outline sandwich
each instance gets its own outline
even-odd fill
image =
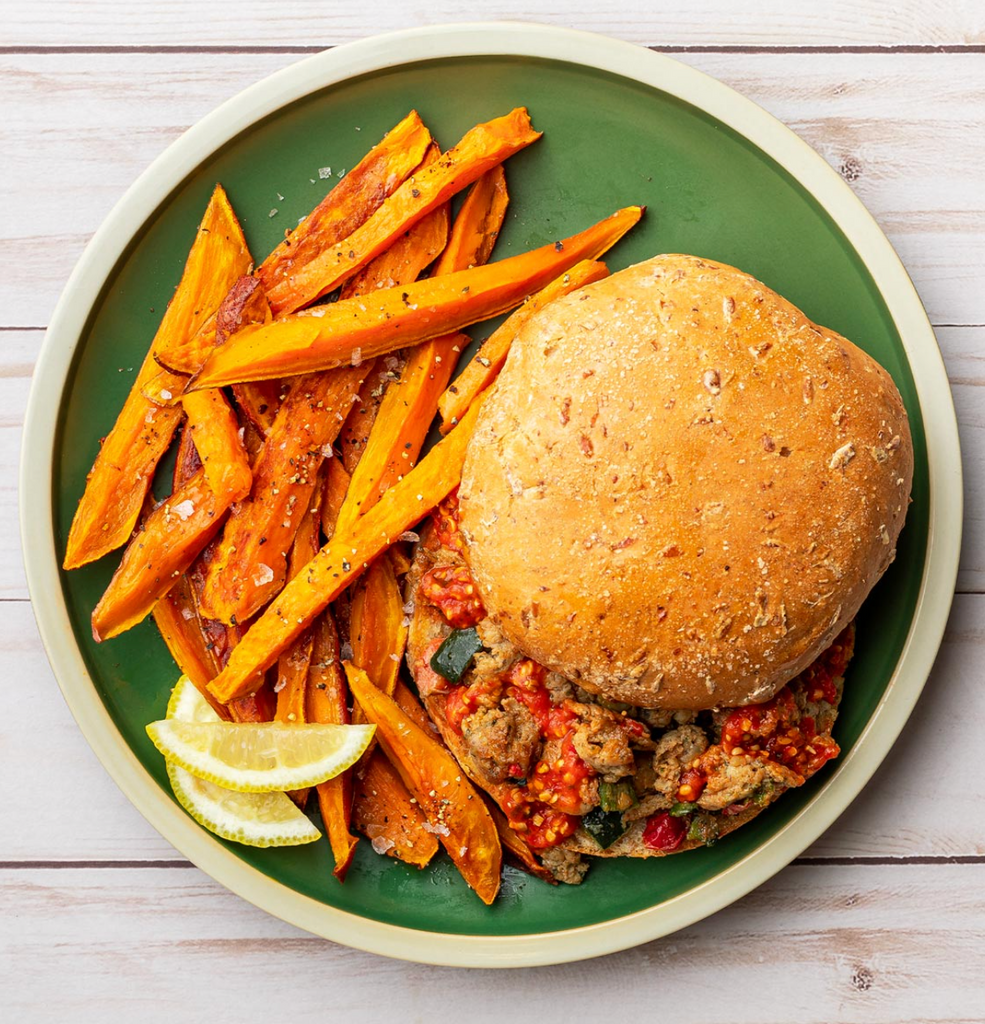
[[[428,714],[464,770],[502,811],[512,831],[558,881],[580,882],[591,856],[659,856],[716,842],[809,778],[840,752],[832,732],[854,643],[854,620],[860,606],[893,559],[909,500],[914,455],[903,402],[889,374],[857,345],[821,326],[754,278],[730,266],[688,255],[661,255],[557,300],[532,317],[518,335],[470,442],[459,490],[438,508],[423,531],[407,581],[410,614],[409,665]]]

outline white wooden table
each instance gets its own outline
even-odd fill
[[[30,3],[0,2],[0,624],[4,711],[0,718],[0,1019],[7,1021],[209,1020],[300,1019],[320,1013],[348,1022],[561,1019],[582,1007],[611,1019],[828,1023],[985,1020],[985,504],[985,5],[979,0],[767,0],[600,4],[591,0],[491,0],[484,8],[448,0],[398,7],[379,0],[333,2],[40,0]],[[504,975],[427,967],[385,960],[311,937],[242,902],[193,868],[145,823],[97,763],[66,709],[38,641],[20,561],[16,504],[19,437],[33,363],[57,295],[89,236],[125,188],[180,132],[233,93],[304,54],[387,29],[480,17],[519,17],[600,31],[668,52],[737,88],[794,128],[849,180],[899,250],[938,331],[957,405],[965,458],[967,512],[959,587],[943,648],[924,696],[894,751],[862,796],[804,856],[762,888],[713,918],[659,942],[593,962]]]

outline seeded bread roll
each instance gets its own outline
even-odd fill
[[[902,400],[888,373],[849,340],[808,320],[796,307],[750,276],[723,264],[687,255],[662,255],[552,303],[522,329],[469,445],[459,496],[467,560],[485,605],[506,636],[527,656],[604,697],[646,707],[694,709],[763,702],[816,658],[848,622],[892,560],[908,504],[913,464],[912,444]]]

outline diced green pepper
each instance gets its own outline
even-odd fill
[[[622,813],[605,811],[600,807],[595,807],[582,817],[582,827],[589,833],[602,849],[606,849],[622,836],[627,829],[622,822]]]
[[[697,810],[697,804],[692,802],[678,802],[671,807],[668,813],[673,817],[683,817],[689,815]]]
[[[709,814],[702,814],[696,816],[691,822],[687,834],[687,839],[691,841],[697,840],[708,846],[714,845],[719,835],[719,824],[717,818]]]
[[[614,783],[601,782],[599,788],[600,807],[603,811],[612,812],[624,812],[637,804],[638,800],[631,780],[621,780]]]
[[[597,698],[596,703],[602,707],[615,712],[631,711],[636,710],[633,705],[623,702]]]
[[[483,647],[482,643],[475,628],[471,628],[454,630],[447,636],[430,660],[430,665],[433,670],[444,678],[451,682],[457,683],[471,664],[474,657]]]

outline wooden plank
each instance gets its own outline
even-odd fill
[[[393,4],[387,0],[366,0],[358,4],[324,4],[314,0],[298,0],[277,12],[258,0],[221,0],[202,5],[195,0],[169,0],[145,11],[133,5],[96,0],[81,4],[68,0],[50,0],[35,5],[19,5],[5,32],[7,45],[332,45],[399,28],[482,19],[522,19],[601,32],[646,45],[717,45],[740,46],[886,44],[965,44],[985,41],[985,23],[980,6],[968,1],[929,5],[922,0],[888,3],[883,0],[838,0],[820,6],[810,0],[747,0],[739,12],[731,0],[701,0],[669,10],[660,5],[642,4],[615,8],[586,1],[536,0],[522,4],[493,0],[479,8],[457,0],[434,0],[425,7]]]
[[[27,592],[20,547],[18,501],[18,477],[21,433],[31,377],[43,335],[41,331],[20,331],[0,330],[0,600],[27,597]]]
[[[4,750],[5,793],[12,798],[3,811],[4,828],[0,828],[0,861],[44,860],[183,859],[132,806],[100,764],[80,732],[63,699],[44,654],[30,605],[19,600],[2,603],[0,643],[7,678],[5,715],[0,716],[0,749]]]
[[[917,711],[887,761],[852,807],[805,855],[815,857],[985,856],[985,783],[980,773],[961,777],[957,751],[978,750],[985,716],[985,688],[981,684],[981,666],[985,658],[985,594],[957,597],[944,647]],[[9,602],[0,621],[0,648],[5,654],[8,677],[21,683],[7,688],[7,711],[0,719],[0,750],[4,750],[5,820],[19,823],[17,827],[0,829],[0,861],[66,861],[166,859],[177,856],[118,791],[87,746],[69,714],[46,663],[27,603]],[[57,799],[38,799],[38,794],[59,794]]]
[[[985,271],[985,194],[978,185],[985,160],[985,134],[977,130],[985,97],[985,63],[979,54],[735,54],[691,53],[682,59],[734,86],[790,124],[848,178],[896,244],[936,324],[985,324],[985,292],[979,285]],[[0,282],[0,325],[43,326],[85,241],[119,197],[147,164],[187,127],[237,91],[296,59],[294,55],[270,52],[213,54],[96,54],[0,55],[0,104],[7,113],[0,126],[0,149],[5,155],[5,188],[8,214],[0,225],[0,259],[9,269]]]
[[[516,1019],[552,1021],[579,1005],[597,1007],[604,998],[606,1020],[659,1020],[661,1007],[690,1024],[829,1024],[833,1021],[906,1024],[982,1020],[985,987],[980,957],[985,946],[985,864],[921,866],[794,866],[715,916],[659,941],[601,959],[505,976],[497,972],[456,971],[384,959],[314,938],[263,913],[216,886],[194,869],[17,870],[0,872],[0,963],[0,1001],[11,1020],[102,1022],[112,1006],[112,1019],[170,1022],[176,1018],[197,1021],[315,1019],[330,1005],[334,1018],[352,1023],[392,1021],[396,997],[401,1021],[457,1022],[502,1020],[505,984],[523,1008]],[[257,978],[290,978],[290,985],[257,983]]]
[[[936,333],[945,358],[959,425],[964,477],[964,526],[960,569],[957,584],[958,591],[985,592],[985,328],[938,328]]]

